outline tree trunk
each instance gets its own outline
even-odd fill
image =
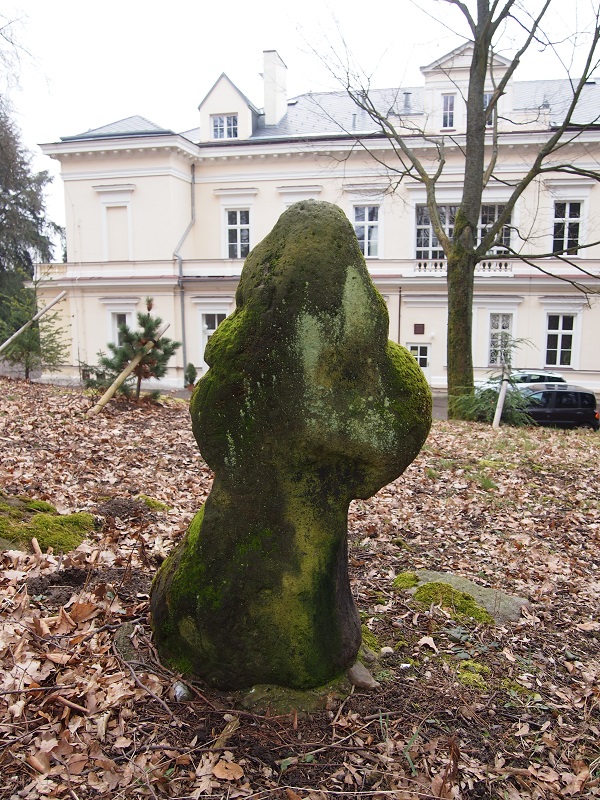
[[[473,392],[472,324],[472,309],[474,274],[476,259],[473,252],[463,248],[454,248],[448,257],[447,278],[448,300],[447,363],[448,387],[448,414],[450,419],[458,416],[454,409],[453,398],[462,394]]]

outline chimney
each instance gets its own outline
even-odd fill
[[[264,70],[263,74],[264,84],[264,103],[265,125],[275,125],[279,123],[287,111],[287,89],[286,85],[287,67],[275,50],[268,50],[263,52],[264,60]]]
[[[404,94],[404,104],[403,113],[407,114],[411,113],[411,92],[406,91],[402,94]]]

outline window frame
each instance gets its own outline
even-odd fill
[[[210,116],[211,124],[211,138],[218,141],[220,140],[235,139],[239,138],[239,117],[237,113],[231,114],[215,114]]]
[[[357,202],[353,204],[352,215],[352,222],[359,246],[365,258],[381,258],[382,222],[381,215],[382,207],[381,203]],[[362,220],[357,220],[357,211],[364,209],[364,215],[366,217]],[[376,211],[376,219],[372,219],[368,218],[372,211]],[[362,239],[359,235],[358,229],[362,229],[363,233]],[[376,252],[371,252],[373,248]],[[374,238],[371,237],[374,232]]]
[[[429,210],[426,203],[416,203],[415,208],[415,259],[426,261],[437,261],[446,259],[444,252],[434,232],[430,217]],[[438,210],[445,209],[441,215],[444,230],[451,239],[453,232],[456,212],[459,204],[445,203],[438,205]],[[428,242],[425,246],[422,239],[419,246],[419,232],[428,231]],[[419,222],[419,213],[425,213],[429,222]],[[418,253],[429,251],[429,255],[421,255]],[[434,243],[437,242],[437,248]]]
[[[495,244],[487,251],[487,255],[492,256],[499,256],[508,255],[511,244],[512,224],[512,212],[508,220],[503,227],[500,236],[502,244]],[[484,209],[494,209],[491,225],[495,222],[506,205],[503,203],[481,202],[481,206],[477,229],[477,241],[478,245],[482,241],[486,228],[483,221]]]
[[[486,112],[486,116],[485,125],[486,128],[493,128],[495,124],[497,117],[497,106],[493,109],[491,114],[487,117],[487,110],[489,106],[490,102],[494,95],[494,91],[490,91],[488,92],[484,92],[483,97],[484,112]]]
[[[487,357],[488,367],[500,368],[511,363],[511,344],[515,322],[515,315],[513,311],[499,309],[489,311],[488,320],[488,330]],[[495,330],[492,326],[494,316],[499,318],[500,325],[503,317],[509,317],[509,325],[507,329],[501,327]],[[497,352],[498,356],[495,360],[491,357],[493,352]],[[498,341],[494,343],[494,337],[499,337]]]
[[[141,298],[137,297],[112,297],[108,296],[99,298],[100,303],[104,306],[106,317],[106,341],[118,346],[119,345],[118,326],[117,320],[119,315],[125,315],[127,325],[130,329],[135,325],[137,308]]]
[[[547,311],[545,322],[544,362],[546,367],[561,368],[568,367],[573,368],[575,357],[575,349],[577,342],[576,336],[577,330],[577,314],[570,311]],[[558,317],[558,327],[554,328],[550,328],[550,318]],[[570,347],[563,347],[563,337],[570,337]],[[556,336],[556,347],[550,347],[550,336]],[[564,321],[567,317],[571,318],[571,327],[563,327]],[[552,351],[556,352],[555,361],[549,361],[548,354]],[[563,363],[563,353],[569,353],[569,359],[568,363]]]
[[[441,130],[455,130],[456,100],[456,93],[442,93],[442,121]]]
[[[554,199],[553,210],[552,245],[552,253],[557,253],[567,255],[578,255],[581,242],[583,212],[584,204],[582,200],[566,199]],[[572,238],[570,232],[572,226],[577,226],[577,231],[574,245],[570,244]],[[571,216],[570,211],[572,205],[579,206],[579,212],[577,216]],[[564,216],[558,216],[556,207],[561,205],[565,206],[565,212]],[[556,247],[557,241],[557,227],[562,227],[563,231],[560,237],[560,246]]]
[[[121,334],[119,330],[120,325],[124,324],[131,329],[133,319],[133,315],[131,312],[123,311],[112,311],[111,315],[112,343],[119,347],[122,343]],[[118,317],[124,317],[123,322],[119,321]]]
[[[431,261],[445,260],[446,257],[433,229],[428,208],[426,203],[415,203],[415,247],[414,251],[416,260]],[[448,237],[452,239],[456,213],[459,207],[459,203],[441,203],[437,206],[441,213],[443,227]],[[512,214],[502,230],[502,237],[504,244],[495,245],[487,252],[491,256],[500,256],[509,254],[506,247],[510,247],[512,231]],[[477,229],[477,242],[481,242],[486,227],[482,218],[485,209],[493,209],[494,222],[503,207],[503,203],[486,202],[481,204],[480,216]],[[427,218],[427,222],[420,221],[420,215],[424,214]],[[423,234],[427,230],[427,237]]]
[[[205,349],[208,341],[216,329],[211,330],[208,335],[204,324],[206,315],[223,315],[226,319],[233,311],[235,297],[229,295],[217,296],[198,295],[191,298],[192,303],[196,306],[197,312],[197,316],[198,334],[196,340],[199,349],[198,358],[192,359],[202,373],[204,373],[208,370],[208,366],[204,360]]]
[[[225,244],[226,258],[230,260],[242,260],[246,258],[252,248],[251,237],[251,210],[249,206],[243,207],[227,207],[224,209],[225,217]],[[237,234],[235,243],[231,241],[231,234],[235,230]],[[236,222],[232,223],[230,219],[230,214],[236,214]],[[247,241],[242,241],[243,235],[243,231],[247,231]],[[241,216],[243,214],[247,214],[247,221],[243,222]],[[232,255],[232,246],[236,247],[236,254]]]

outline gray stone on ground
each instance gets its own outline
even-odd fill
[[[462,592],[470,594],[479,605],[486,609],[498,624],[518,620],[521,615],[521,607],[529,607],[529,601],[523,597],[510,595],[498,589],[483,587],[463,577],[450,573],[425,570],[417,570],[415,574],[419,580],[419,586],[426,583],[437,582],[445,583]],[[412,594],[418,587],[409,590]]]
[[[347,675],[349,680],[356,688],[370,690],[379,688],[380,684],[371,674],[367,668],[360,662],[357,662],[348,670]]]

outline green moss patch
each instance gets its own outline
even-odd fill
[[[458,669],[458,679],[463,686],[485,690],[489,687],[483,677],[491,672],[490,667],[470,659],[462,662]]]
[[[419,586],[414,594],[415,599],[428,605],[439,605],[452,611],[455,618],[468,617],[479,622],[490,624],[494,622],[493,617],[481,606],[477,604],[473,596],[465,592],[458,591],[448,584],[437,582],[431,582]]]
[[[43,550],[51,548],[55,551],[69,552],[77,547],[95,527],[95,521],[93,515],[81,512],[67,515],[59,515],[53,505],[44,501],[20,497],[12,497],[0,493],[0,537],[12,545],[28,545],[35,537]]]
[[[144,503],[150,510],[161,511],[168,511],[170,507],[162,502],[155,499],[144,494],[139,494],[136,499]]]
[[[417,586],[419,582],[417,575],[413,572],[403,572],[396,577],[392,583],[392,587],[397,590],[405,590]]]
[[[376,635],[370,630],[366,624],[361,625],[362,640],[362,644],[372,651],[377,652],[381,649],[381,645]]]

